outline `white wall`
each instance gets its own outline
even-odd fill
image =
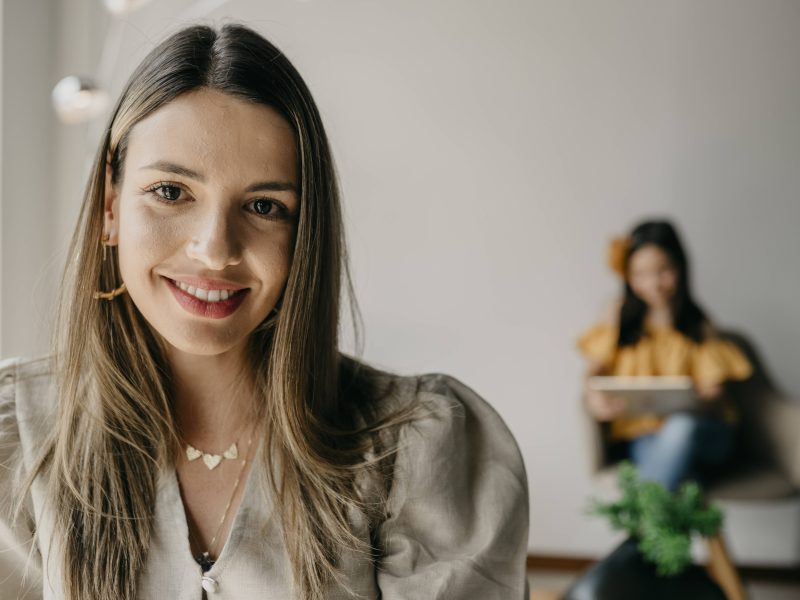
[[[165,31],[173,31],[187,9],[212,7],[210,22],[231,18],[246,21],[277,43],[296,64],[316,95],[335,147],[344,193],[357,291],[366,323],[366,359],[402,372],[445,371],[460,377],[488,398],[506,419],[520,443],[528,469],[532,502],[531,551],[585,555],[605,551],[613,541],[603,525],[582,515],[591,488],[585,465],[578,393],[582,363],[572,347],[577,333],[591,322],[616,291],[617,283],[604,266],[605,241],[644,216],[669,216],[680,224],[694,260],[696,293],[720,324],[741,328],[753,337],[780,383],[800,398],[800,376],[795,357],[800,335],[799,311],[800,139],[800,2],[717,0],[500,1],[251,0],[198,2],[155,1],[125,20],[119,64],[107,83],[116,94],[133,66]],[[85,175],[76,165],[76,137],[68,142],[62,127],[57,164],[60,221],[54,224],[59,240],[69,231]],[[59,48],[64,52],[81,25],[62,17]]]
[[[9,356],[34,353],[47,344],[48,332],[46,321],[55,285],[44,269],[52,261],[51,230],[53,223],[51,211],[57,203],[53,197],[53,157],[54,120],[49,105],[56,48],[54,41],[55,18],[52,12],[52,3],[47,0],[3,1],[0,34],[2,49],[2,110],[0,116],[2,155],[0,194],[2,205],[0,212],[0,273],[0,355]]]

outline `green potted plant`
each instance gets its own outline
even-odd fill
[[[744,592],[734,568],[727,555],[719,533],[723,520],[721,511],[705,502],[699,484],[688,482],[673,494],[659,483],[643,481],[632,464],[623,461],[619,469],[620,498],[612,502],[591,501],[590,513],[607,516],[613,528],[627,532],[629,537],[609,554],[578,577],[564,594],[563,600],[674,600],[678,598],[697,600],[743,600]],[[711,561],[706,568],[691,563],[691,540],[694,533],[708,538]]]
[[[637,542],[638,549],[644,559],[656,566],[658,576],[674,576],[683,572],[691,563],[691,536],[697,534],[709,538],[717,535],[722,526],[723,514],[718,508],[706,504],[700,486],[694,482],[686,482],[676,493],[672,493],[659,483],[642,481],[635,466],[627,461],[620,465],[618,479],[621,496],[619,500],[611,502],[592,501],[590,512],[608,518],[612,528],[625,531]]]

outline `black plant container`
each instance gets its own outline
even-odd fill
[[[655,565],[644,560],[637,547],[639,542],[634,538],[628,538],[607,557],[582,574],[564,595],[563,600],[726,600],[725,594],[702,567],[693,564],[679,575],[667,577],[657,575]]]

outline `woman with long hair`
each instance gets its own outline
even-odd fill
[[[734,427],[738,417],[735,408],[724,396],[724,381],[749,377],[752,370],[748,360],[734,344],[721,338],[691,293],[689,263],[675,227],[666,221],[646,221],[636,225],[628,237],[613,241],[610,254],[611,266],[623,279],[622,298],[612,306],[607,316],[580,337],[579,347],[589,361],[587,379],[594,375],[637,376],[690,376],[702,407],[700,411],[675,413],[667,417],[652,415],[626,416],[624,400],[607,393],[586,388],[586,400],[589,411],[598,421],[609,423],[609,439],[628,452],[644,478],[657,481],[673,491],[685,478],[701,476],[703,470],[723,462],[733,450]]]
[[[507,427],[489,405],[456,379],[440,375],[399,378],[340,354],[338,346],[340,295],[349,286],[336,174],[324,129],[308,87],[286,57],[259,34],[239,24],[216,29],[200,25],[183,29],[157,46],[133,73],[112,114],[94,162],[63,278],[52,356],[37,360],[7,359],[0,364],[0,579],[23,568],[21,588],[32,588],[35,597],[102,600],[226,598],[416,598],[524,598],[526,585],[527,485],[519,451]]]

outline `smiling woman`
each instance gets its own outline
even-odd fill
[[[299,205],[295,140],[291,125],[273,109],[210,88],[187,92],[137,123],[128,136],[124,176],[115,182],[110,164],[106,173],[105,228],[111,245],[118,244],[121,275],[132,300],[144,317],[169,343],[170,351],[196,353],[200,344],[203,354],[235,353],[243,358],[248,335],[274,310],[288,278]],[[196,316],[227,319],[224,323],[214,320],[196,320]],[[223,300],[219,290],[234,292]]]
[[[218,31],[202,25],[181,30],[154,49],[133,74],[114,111],[96,158],[67,261],[52,357],[30,361],[7,359],[0,365],[0,577],[7,581],[26,565],[27,584],[38,597],[99,600],[147,598],[348,598],[525,598],[528,519],[527,482],[519,451],[505,424],[489,405],[459,381],[443,375],[403,377],[381,372],[339,352],[338,337],[341,286],[348,283],[337,182],[327,140],[316,106],[301,76],[274,46],[246,26],[228,25]]]

